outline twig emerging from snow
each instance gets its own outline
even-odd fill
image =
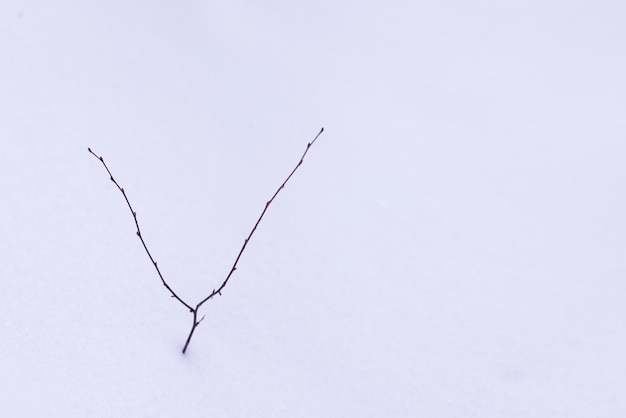
[[[198,321],[198,309],[205,303],[217,295],[221,295],[223,290],[236,270],[239,261],[249,242],[268,209],[279,193],[302,164],[310,148],[322,133],[325,129],[323,127],[310,143],[308,143],[304,152],[295,167],[286,178],[271,197],[265,204],[264,208],[260,215],[244,242],[230,270],[225,279],[220,286],[203,299],[194,307],[182,300],[166,282],[156,262],[150,252],[142,235],[136,213],[132,206],[124,189],[118,184],[102,157],[97,155],[88,147],[88,151],[101,162],[108,173],[112,181],[122,194],[133,217],[137,229],[136,233],[140,240],[149,258],[156,270],[163,284],[171,294],[171,296],[177,300],[193,314],[193,323],[182,351],[185,354],[195,330],[204,318],[204,316]]]

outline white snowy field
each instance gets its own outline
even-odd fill
[[[618,1],[341,1],[86,1],[1,0],[0,9],[0,417],[626,417],[626,24],[626,4]],[[134,206],[146,241],[172,289],[193,306],[221,283],[262,208],[321,127],[326,128],[293,178],[277,198],[252,239],[223,295],[201,307],[203,319],[185,356],[180,353],[193,318],[163,287],[135,234],[135,225],[122,197],[87,147],[102,155]]]

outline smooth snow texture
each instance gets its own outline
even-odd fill
[[[626,118],[626,7],[620,2],[524,2],[456,1],[431,2],[277,1],[5,1],[0,8],[0,415],[10,417],[556,417],[625,416],[626,412],[626,257]],[[191,324],[191,315],[165,291],[144,253],[123,199],[87,147],[102,155],[135,206],[145,238],[172,288],[193,305],[221,283],[264,204],[321,127],[326,129],[291,182],[278,197],[251,242],[223,296],[204,305],[205,316],[185,357],[180,353]]]

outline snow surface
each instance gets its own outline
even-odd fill
[[[626,220],[626,48],[625,3],[617,1],[500,1],[383,2],[329,1],[69,1],[2,0],[0,10],[0,416],[15,417],[626,417]],[[87,147],[102,155],[136,207],[145,238],[171,286],[188,302],[195,304],[223,281],[241,244],[266,201],[322,126],[327,129],[264,219],[222,297],[203,305],[205,317],[184,357],[181,352],[192,316],[167,294],[144,253],[123,200]]]

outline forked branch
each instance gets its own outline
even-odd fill
[[[237,265],[250,240],[267,211],[269,207],[297,170],[302,164],[310,148],[322,133],[324,129],[323,127],[308,145],[296,165],[290,173],[266,203],[262,211],[240,249],[228,274],[220,286],[203,299],[194,307],[182,300],[167,283],[148,248],[141,232],[136,212],[133,208],[124,189],[118,184],[102,157],[97,155],[88,147],[88,151],[101,162],[109,175],[110,179],[122,194],[131,213],[136,227],[136,233],[140,240],[162,283],[170,293],[172,297],[176,299],[192,313],[193,317],[193,323],[182,351],[184,355],[188,347],[195,330],[205,316],[198,320],[198,309],[205,303],[217,295],[221,295],[233,274],[237,269]]]

